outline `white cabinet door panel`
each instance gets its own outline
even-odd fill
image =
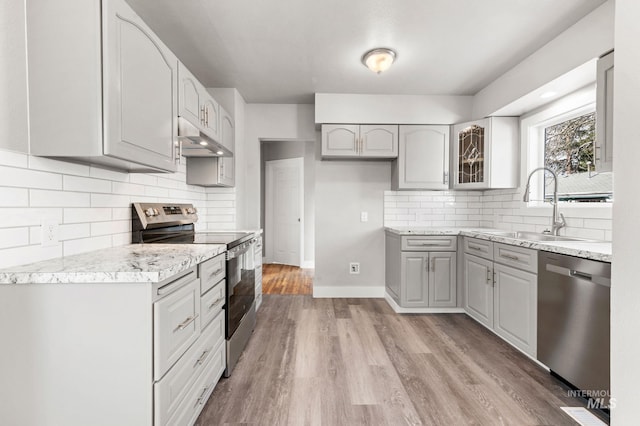
[[[397,189],[447,189],[449,185],[449,126],[414,125],[400,126],[400,133],[398,160],[395,180],[394,185]]]
[[[177,135],[177,93],[176,89],[177,73],[177,59],[130,8],[123,0],[104,2],[103,22],[104,26],[103,48],[104,62],[104,97],[106,126],[105,131],[104,154],[127,160],[149,164],[167,170],[175,170],[174,158]]]
[[[493,262],[471,255],[464,255],[464,262],[465,303],[465,311],[476,320],[489,328],[493,328],[493,305],[494,301],[493,294]]]
[[[357,144],[359,136],[359,125],[322,125],[322,156],[333,156],[337,157],[344,156],[357,156]]]
[[[457,291],[456,280],[456,252],[433,252],[429,254],[430,269],[429,278],[429,287],[428,294],[430,307],[455,307],[457,302],[456,291]]]
[[[494,270],[495,274],[494,305],[495,312],[494,319],[494,329],[496,333],[531,356],[536,356],[537,316],[537,275],[495,263]]]
[[[429,253],[419,253],[403,252],[401,257],[402,259],[402,276],[401,280],[402,284],[402,307],[428,307],[428,271],[427,269]]]
[[[398,149],[398,125],[361,125],[360,129],[361,149],[360,156],[365,157],[371,157],[392,158],[397,157]]]

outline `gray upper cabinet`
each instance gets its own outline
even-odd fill
[[[453,189],[462,189],[516,188],[518,184],[519,160],[519,117],[489,117],[484,119],[471,122],[457,124],[452,127],[453,153]]]
[[[614,73],[614,53],[612,52],[598,59],[597,68],[596,109],[596,129],[595,152],[595,169],[599,172],[603,172],[612,171],[613,167],[613,95]]]
[[[27,19],[30,140],[31,154],[71,160],[131,171],[175,171],[177,132],[177,59],[124,0],[101,1],[91,0],[80,2],[68,0],[55,1],[33,0],[26,4]]]
[[[345,124],[336,125],[332,124],[326,124],[322,126],[322,158],[368,158],[373,159],[396,158],[398,154],[398,125],[367,125]]]
[[[178,112],[181,117],[187,120],[201,131],[212,139],[216,140],[220,140],[220,109],[219,105],[208,92],[204,87],[182,63],[178,63],[179,94],[178,101]]]
[[[439,125],[400,125],[399,130],[399,148],[397,160],[392,163],[392,190],[407,189],[433,189],[440,190],[449,188],[449,140],[450,130],[449,126]]]

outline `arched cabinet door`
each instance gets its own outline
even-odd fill
[[[177,135],[177,59],[171,52],[128,5],[124,0],[103,1],[103,75],[105,136],[104,143],[104,154],[119,158],[142,163],[169,171],[176,171],[175,162]]]
[[[399,145],[398,160],[392,165],[392,189],[447,189],[449,185],[449,126],[441,125],[400,125],[399,130]]]

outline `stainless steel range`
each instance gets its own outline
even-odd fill
[[[132,243],[181,244],[226,244],[226,274],[225,335],[227,342],[227,366],[224,376],[229,377],[255,326],[256,319],[255,304],[255,267],[253,249],[256,239],[254,233],[244,232],[195,232],[194,223],[198,221],[197,210],[192,204],[162,203],[132,203]]]

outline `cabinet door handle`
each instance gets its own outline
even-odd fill
[[[202,106],[200,111],[201,113],[200,121],[202,125],[205,125],[205,106]]]
[[[188,325],[192,323],[198,316],[197,314],[193,316],[190,316],[187,318],[181,323],[173,330],[174,332],[185,329]]]
[[[443,184],[448,184],[448,172],[443,172]]]
[[[487,282],[492,282],[492,273],[491,269],[487,269],[487,278],[486,276]]]
[[[500,254],[500,257],[512,260],[518,261],[520,260],[518,256],[515,256],[507,254]]]
[[[205,109],[205,126],[208,127],[209,125],[209,110],[207,106]]]

